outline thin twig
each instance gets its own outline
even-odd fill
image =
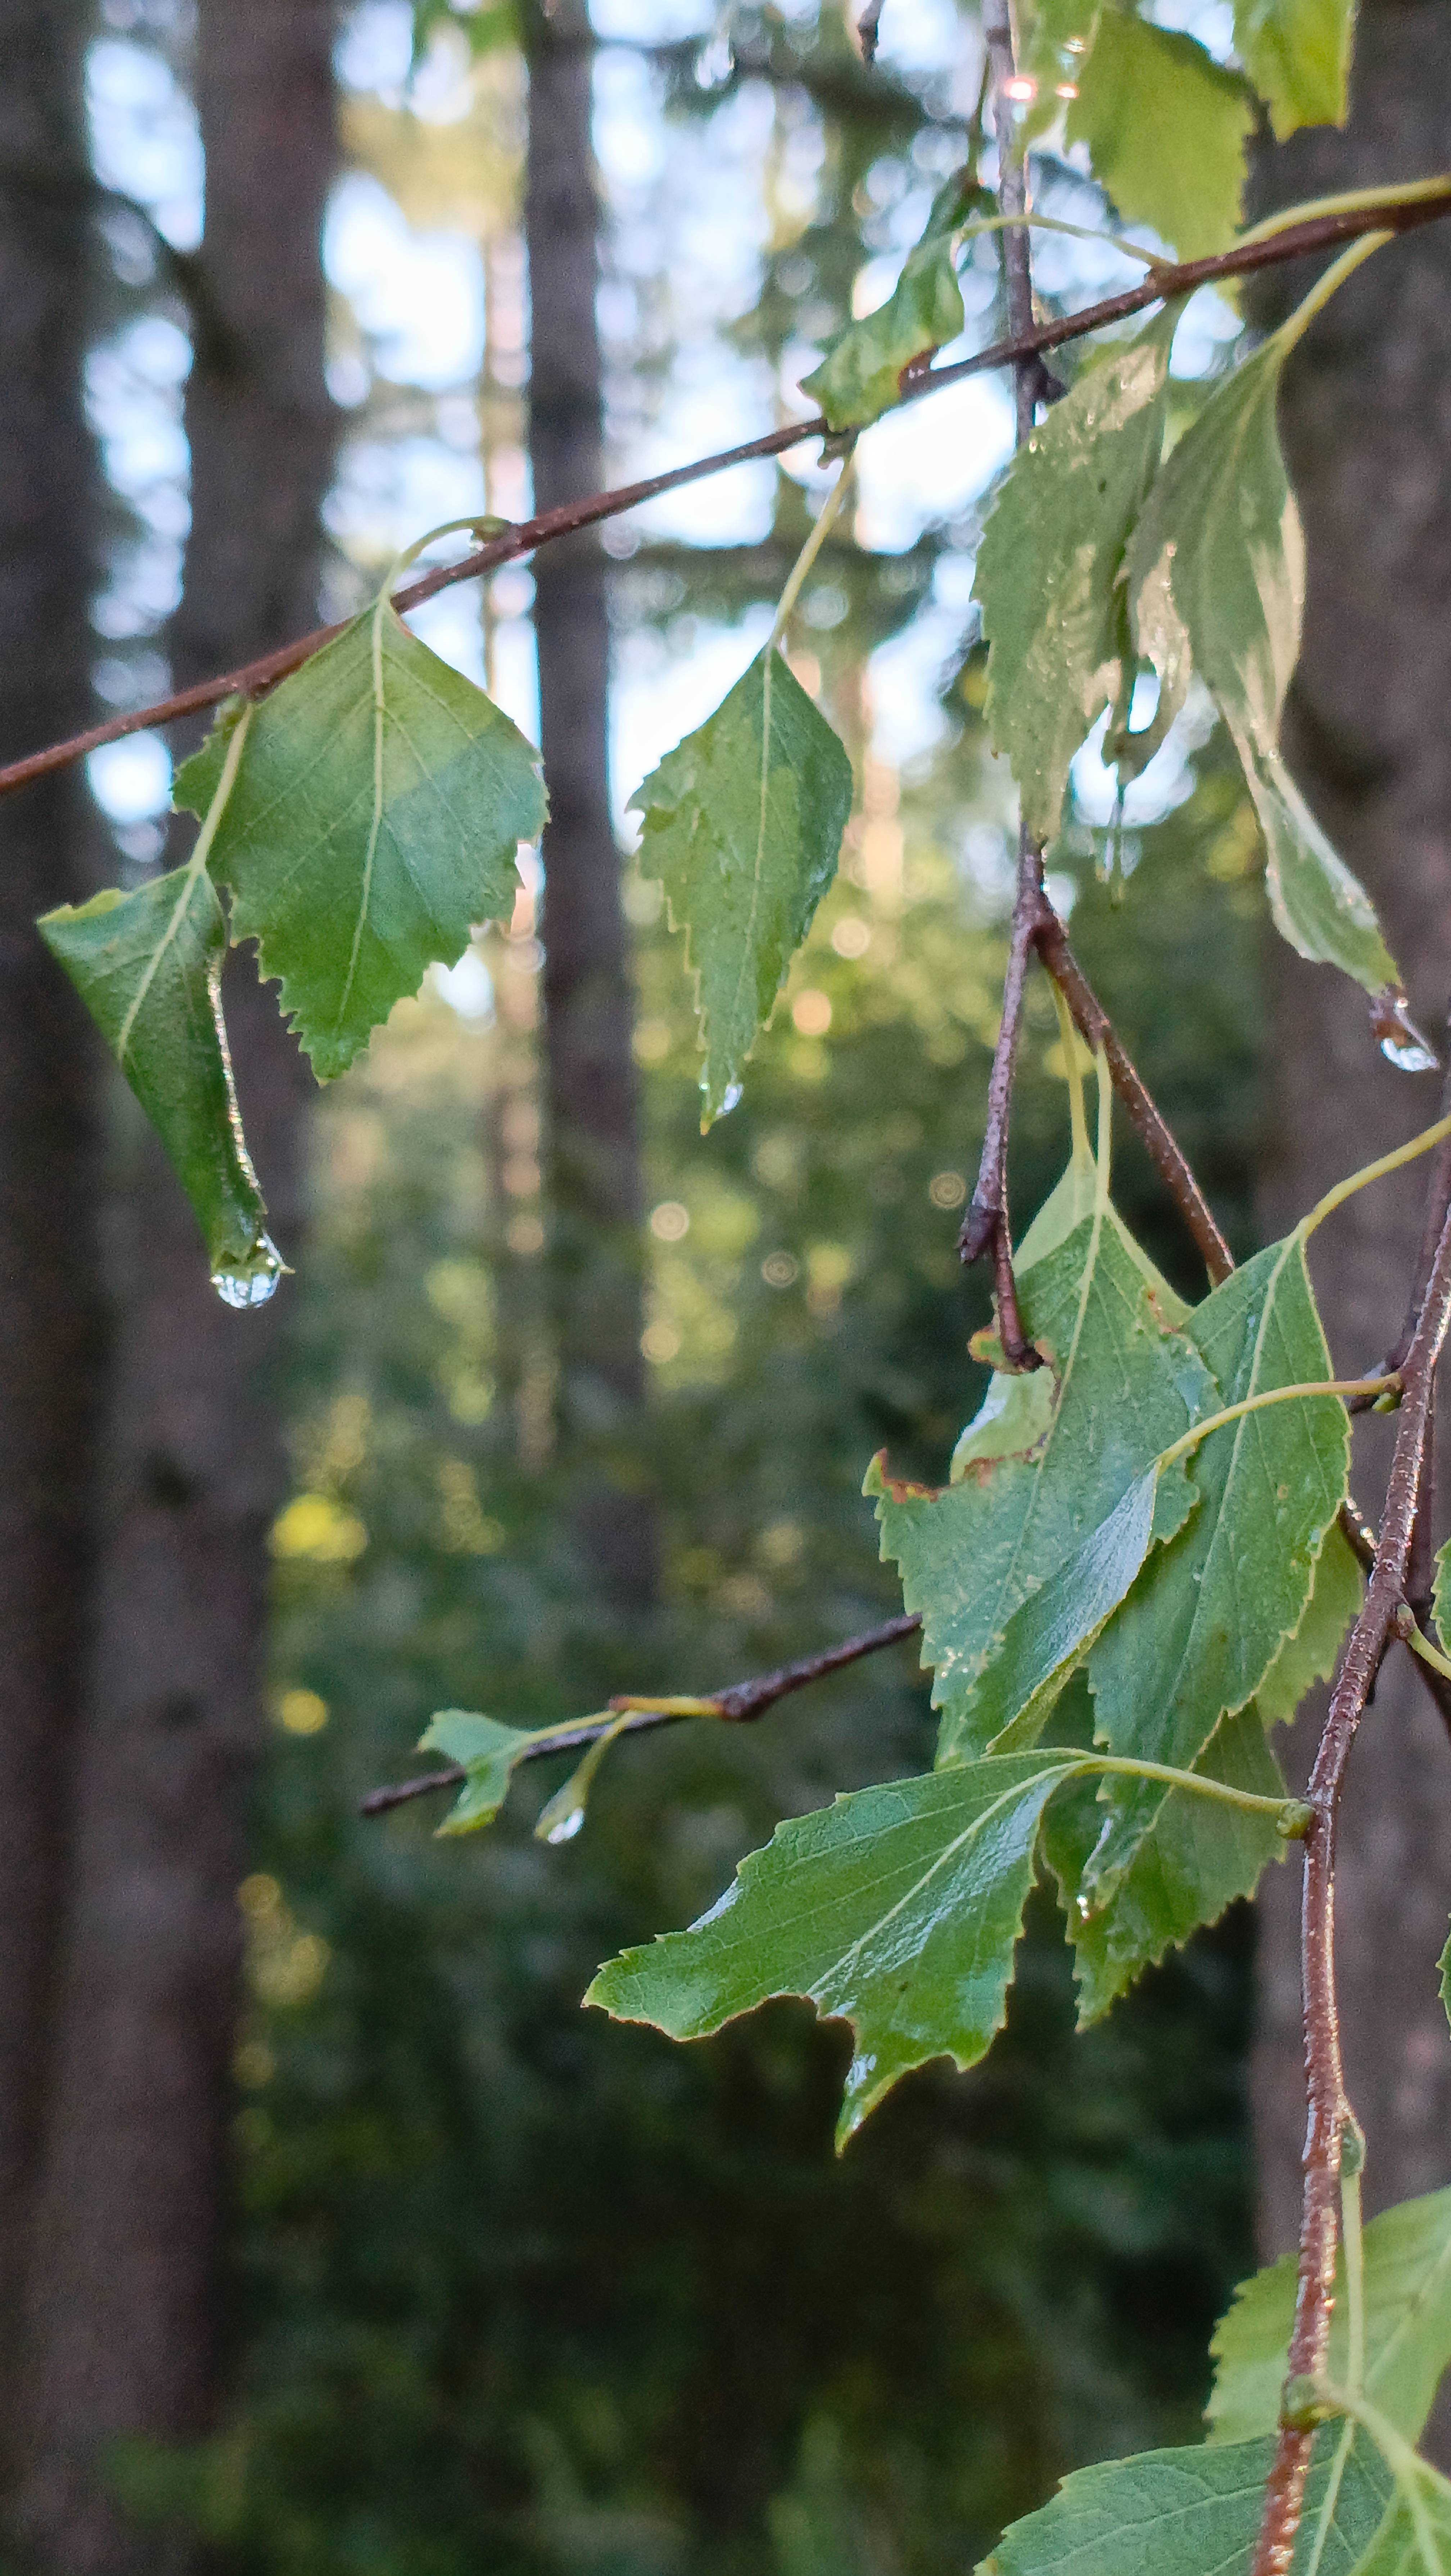
[[[965,1264],[991,1253],[1000,1340],[1008,1368],[1030,1372],[1043,1362],[1024,1331],[1013,1268],[1007,1184],[1008,1132],[1027,966],[1048,909],[1042,881],[1042,847],[1020,824],[1016,885],[1001,1017],[989,1082],[987,1117],[977,1183],[959,1235],[959,1255]],[[1027,210],[1027,164],[1015,128],[1013,97],[1015,66],[1010,0],[984,0],[983,27],[998,157],[998,206],[1002,217],[1021,217]],[[1034,320],[1030,236],[1025,224],[1015,224],[1000,236],[1009,329],[1020,340],[1032,331]],[[1016,445],[1021,448],[1031,436],[1045,372],[1040,354],[1015,361]]]
[[[1009,1117],[1027,968],[1048,906],[1041,882],[1041,851],[1023,827],[1020,831],[1018,875],[999,1029],[989,1080],[985,1132],[977,1182],[959,1234],[959,1255],[968,1264],[990,1252],[993,1261],[1000,1339],[1008,1367],[1028,1371],[1043,1364],[1023,1328],[1012,1266],[1006,1168]]]
[[[1337,2250],[1341,2147],[1350,2109],[1345,2093],[1334,1973],[1333,1910],[1336,1813],[1348,1757],[1401,1603],[1429,1436],[1435,1370],[1451,1318],[1451,1221],[1445,1218],[1401,1375],[1404,1389],[1381,1534],[1365,1602],[1351,1634],[1307,1791],[1314,1817],[1307,1831],[1302,1922],[1302,1967],[1308,2111],[1297,2304],[1288,2362],[1291,2419],[1282,2424],[1251,2576],[1290,2576],[1314,2434],[1294,2408],[1295,2388],[1323,2376],[1327,2356]]]
[[[899,401],[914,401],[981,373],[1043,354],[1198,287],[1325,251],[1373,230],[1404,231],[1451,213],[1451,180],[1444,196],[1408,204],[1389,201],[1307,220],[1264,239],[1243,243],[1218,256],[1175,266],[1157,266],[1140,283],[1073,314],[1034,324],[967,358],[908,377]],[[832,434],[825,415],[817,414],[643,481],[598,493],[518,524],[454,564],[433,569],[395,595],[399,611],[408,611],[457,582],[479,577],[561,538],[741,463],[782,454],[799,444]],[[0,794],[9,792],[136,731],[159,727],[237,694],[256,695],[275,685],[341,631],[328,625],[243,666],[35,752],[0,769]]]
[[[782,1698],[919,1631],[922,1622],[917,1614],[903,1614],[837,1645],[803,1657],[772,1672],[704,1696],[689,1711],[647,1703],[628,1695],[611,1700],[609,1714],[555,1730],[519,1758],[526,1760],[587,1746],[612,1728],[621,1714],[630,1721],[618,1729],[623,1735],[673,1723],[686,1714],[707,1714],[732,1722],[752,1722]],[[425,1794],[461,1785],[467,1775],[464,1765],[453,1764],[407,1781],[375,1789],[360,1800],[359,1813],[368,1816],[384,1812]]]
[[[1092,1050],[1104,1049],[1112,1082],[1134,1128],[1170,1192],[1205,1263],[1212,1284],[1219,1285],[1234,1268],[1233,1258],[1183,1153],[1128,1056],[1072,952],[1059,916],[1045,901],[1045,916],[1038,929],[1036,944],[1042,963],[1064,996],[1079,1031]]]

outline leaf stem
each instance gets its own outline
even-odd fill
[[[1152,272],[1143,282],[1077,312],[1033,323],[967,358],[907,376],[897,407],[987,371],[1039,357],[1165,301],[1208,285],[1314,254],[1372,230],[1401,231],[1451,212],[1451,177],[1375,191],[1343,211],[1306,217],[1299,209],[1288,209],[1273,237],[1246,236],[1225,253]],[[595,493],[516,524],[458,563],[435,568],[412,583],[392,603],[400,615],[457,582],[482,576],[545,545],[744,462],[779,455],[808,440],[831,434],[826,417],[819,413],[633,484]],[[147,707],[131,710],[0,767],[0,794],[8,793],[131,733],[164,725],[238,695],[258,696],[295,670],[342,630],[335,623]]]
[[[854,437],[842,464],[837,480],[827,498],[784,586],[766,648],[768,656],[781,642],[803,586],[845,500],[853,469]]]
[[[1395,1632],[1428,1669],[1451,1681],[1451,1661],[1433,1645],[1420,1628],[1409,1605],[1403,1605],[1395,1620]]]
[[[1102,243],[1141,263],[1149,270],[1168,273],[1174,266],[1173,262],[1120,235],[1097,228],[1085,227],[1030,210],[1014,213],[1001,213],[993,217],[974,217],[953,228],[953,240],[960,241],[1021,226],[1039,229],[1081,240]]]
[[[1085,1772],[1147,1779],[1210,1798],[1248,1812],[1270,1816],[1280,1823],[1288,1838],[1296,1838],[1307,1829],[1313,1812],[1303,1801],[1244,1791],[1204,1775],[1147,1760],[1094,1754],[1085,1756],[1079,1768]]]
[[[1232,1404],[1194,1424],[1158,1459],[1157,1464],[1160,1473],[1216,1431],[1245,1417],[1284,1402],[1306,1398],[1372,1396],[1399,1391],[1401,1380],[1393,1374],[1358,1379],[1299,1383],[1266,1390]]]
[[[1296,1231],[1306,1240],[1333,1213],[1353,1195],[1424,1154],[1451,1137],[1451,1113],[1447,1113],[1400,1147],[1382,1156],[1338,1183],[1300,1220]]]

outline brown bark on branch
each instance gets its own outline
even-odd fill
[[[1071,315],[1036,324],[966,359],[908,378],[900,401],[916,401],[967,378],[1037,356],[1201,286],[1286,265],[1380,230],[1408,233],[1451,212],[1450,179],[1444,194],[1408,205],[1376,200],[1348,213],[1307,219],[1274,236],[1195,262],[1156,266],[1143,282]],[[591,495],[519,524],[455,564],[438,568],[399,589],[394,602],[403,613],[458,581],[471,579],[661,495],[755,459],[779,455],[810,439],[831,435],[825,416],[818,414],[646,480]],[[0,795],[81,758],[101,744],[205,710],[235,693],[259,694],[304,662],[339,630],[325,627],[150,706],[116,718],[0,767]]]

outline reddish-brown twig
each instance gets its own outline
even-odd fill
[[[1077,1027],[1091,1049],[1104,1049],[1112,1083],[1133,1125],[1170,1192],[1205,1263],[1211,1282],[1217,1285],[1234,1269],[1233,1258],[1184,1155],[1146,1088],[1071,951],[1061,920],[1047,902],[1035,939],[1041,961],[1064,996]]]
[[[1403,1367],[1398,1431],[1379,1543],[1364,1606],[1355,1624],[1335,1688],[1307,1792],[1313,1818],[1306,1832],[1302,1918],[1302,1967],[1308,2111],[1297,2303],[1289,2354],[1287,2387],[1315,2381],[1325,2372],[1338,2242],[1340,2154],[1350,2112],[1344,2089],[1334,1972],[1333,1903],[1336,1816],[1348,1756],[1402,1601],[1429,1433],[1435,1372],[1451,1317],[1451,1220],[1446,1216]],[[1294,2409],[1281,2429],[1251,2576],[1289,2576],[1314,2434]]]
[[[1444,195],[1407,204],[1391,198],[1331,216],[1314,217],[1209,259],[1154,267],[1140,283],[1076,313],[1037,323],[963,360],[910,375],[902,388],[901,401],[915,401],[974,375],[1037,357],[1202,285],[1320,253],[1374,230],[1407,230],[1451,212],[1450,181]],[[819,414],[643,481],[601,492],[518,524],[454,564],[435,568],[398,592],[396,605],[407,611],[456,582],[483,575],[542,546],[740,463],[779,454],[830,431],[825,417]],[[246,665],[41,749],[0,769],[0,793],[9,792],[137,730],[155,728],[239,694],[257,695],[300,665],[338,630],[327,626]]]
[[[1050,908],[1041,884],[1042,852],[1023,827],[1020,832],[1018,873],[1000,1022],[989,1079],[986,1120],[978,1177],[959,1235],[959,1255],[968,1264],[990,1251],[993,1264],[1000,1340],[1008,1367],[1028,1371],[1043,1364],[1023,1328],[1012,1264],[1006,1164],[1011,1101],[1027,966]]]
[[[752,1722],[782,1698],[919,1631],[921,1622],[916,1614],[903,1614],[859,1635],[750,1680],[707,1695],[692,1711],[636,1706],[629,1695],[610,1702],[611,1711],[628,1717],[620,1733],[630,1733],[680,1721],[684,1714],[709,1714],[731,1722]],[[375,1815],[431,1792],[461,1785],[466,1776],[464,1766],[455,1763],[418,1777],[371,1791],[360,1802],[360,1814]],[[586,1747],[610,1729],[615,1719],[602,1715],[550,1733],[549,1740],[531,1748],[521,1760]]]

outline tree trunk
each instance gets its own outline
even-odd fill
[[[83,1684],[102,1337],[94,1214],[102,1054],[82,1008],[32,926],[37,912],[91,892],[95,838],[84,780],[69,772],[0,803],[0,1638],[0,2288],[0,2447],[8,2451],[23,2249],[40,2135],[45,2043],[58,1932],[65,1788]],[[0,174],[0,761],[90,722],[88,605],[96,536],[95,465],[80,406],[91,240],[82,102],[83,19],[67,0],[4,0],[0,8]]]
[[[564,1451],[578,1469],[576,1509],[581,1538],[608,1597],[625,1609],[647,1605],[655,1583],[653,1522],[647,1499],[627,1489],[628,1466],[611,1452],[643,1402],[639,1229],[642,1212],[629,950],[609,802],[607,742],[609,639],[604,563],[596,531],[543,550],[534,563],[542,748],[552,810],[544,838],[544,1004],[552,1253]],[[531,12],[529,130],[525,222],[531,308],[530,448],[536,511],[598,489],[602,478],[602,365],[596,312],[598,208],[593,174],[590,34],[581,8]]]
[[[1416,1018],[1440,1042],[1451,992],[1451,520],[1447,509],[1446,444],[1451,415],[1451,233],[1439,225],[1379,251],[1334,299],[1287,368],[1280,420],[1309,545],[1305,645],[1287,716],[1285,743],[1293,769],[1338,847],[1369,888],[1406,977]],[[1369,2136],[1367,2191],[1374,2207],[1451,2180],[1451,2053],[1434,1973],[1451,1906],[1451,1747],[1407,1654],[1391,1651],[1351,1767],[1341,1828],[1337,1904],[1341,1990],[1350,2095]],[[1278,1233],[1334,1179],[1425,1125],[1437,1112],[1436,1084],[1395,1073],[1372,1050],[1363,998],[1328,969],[1307,967],[1276,942],[1273,959],[1275,1054],[1265,1185],[1266,1223]],[[1263,161],[1258,192],[1264,206],[1442,169],[1451,157],[1451,14],[1436,0],[1363,0],[1349,129],[1306,132]],[[1318,1239],[1313,1264],[1337,1369],[1373,1368],[1397,1338],[1417,1256],[1426,1165],[1356,1197]],[[1261,2037],[1255,2074],[1265,2248],[1273,2254],[1297,2237],[1303,2126],[1296,1867],[1273,1873],[1261,1909]],[[1383,1490],[1388,1426],[1373,1421],[1356,1434],[1357,1476],[1367,1502]],[[1309,278],[1280,271],[1256,306],[1256,319],[1277,320]]]
[[[115,2434],[185,2437],[206,2429],[217,2397],[217,2258],[224,2205],[231,2049],[238,2005],[245,1790],[260,1741],[268,1525],[281,1492],[282,1455],[257,1372],[277,1355],[278,1316],[227,1311],[210,1291],[205,1255],[178,1187],[150,1138],[137,1136],[125,1261],[94,1664],[80,1774],[61,2038],[32,2268],[28,2389],[33,2415],[21,2527],[41,2564],[69,2576],[153,2576],[158,2546],[129,2527],[109,2496],[99,2450]],[[193,463],[193,529],[173,647],[178,684],[261,652],[315,620],[319,521],[334,433],[322,376],[324,308],[318,237],[335,154],[328,0],[202,0],[197,75],[208,192],[187,419]],[[227,1006],[243,1116],[280,1240],[296,1246],[299,1059],[246,961],[228,981]]]

